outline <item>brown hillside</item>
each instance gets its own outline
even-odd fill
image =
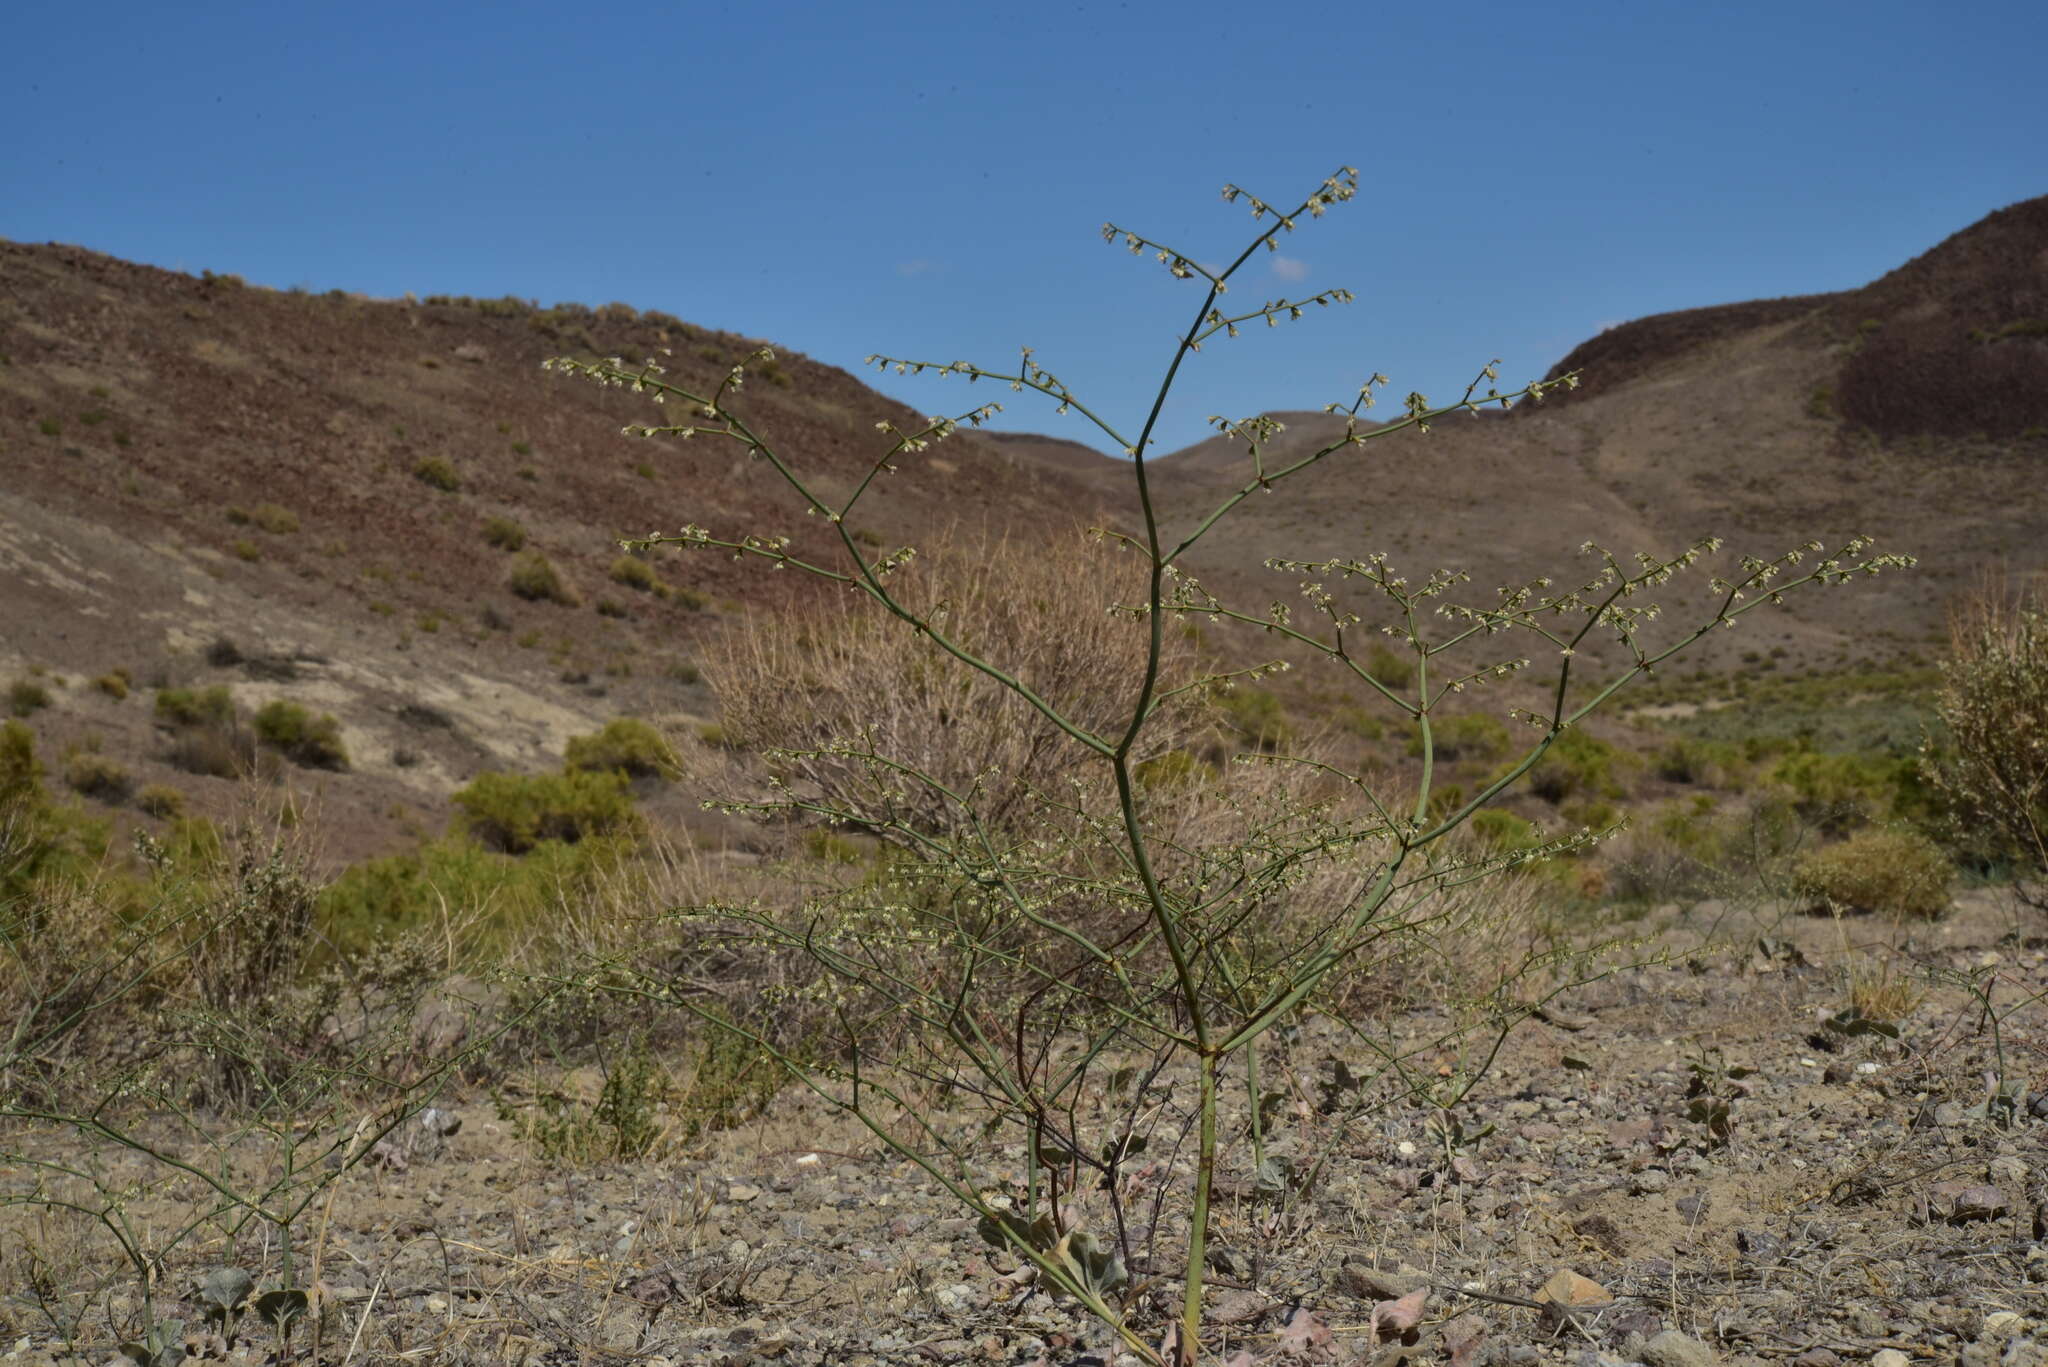
[[[1252,493],[1203,545],[1196,563],[1262,602],[1292,585],[1259,567],[1271,556],[1311,559],[1386,551],[1414,579],[1441,565],[1471,571],[1481,600],[1498,584],[1579,572],[1572,548],[1590,538],[1623,553],[1675,550],[1706,534],[1724,536],[1733,554],[1773,555],[1813,537],[1835,546],[1855,534],[1877,533],[1884,548],[1921,555],[1921,569],[1804,602],[1756,631],[1726,633],[1697,664],[1734,668],[1776,649],[1813,664],[1926,653],[1941,638],[1946,604],[1987,563],[2028,570],[2048,561],[2048,344],[2043,263],[2048,261],[2048,198],[2004,209],[1863,290],[1704,308],[1639,320],[1587,340],[1557,370],[1583,369],[1585,386],[1566,400],[1519,405],[1511,414],[1444,420],[1428,436],[1404,431],[1335,456],[1274,494]],[[1243,445],[1215,438],[1153,462],[1170,529],[1185,530],[1251,480]],[[1319,414],[1278,414],[1289,426],[1265,451],[1269,471],[1341,435],[1342,421]],[[1911,366],[1934,378],[1915,385],[1899,375]]]
[[[169,769],[150,718],[149,684],[232,684],[245,708],[284,696],[341,718],[353,771],[299,777],[321,793],[337,858],[387,843],[417,806],[438,830],[447,792],[484,768],[557,764],[565,738],[623,714],[705,721],[716,709],[689,667],[692,641],[740,602],[799,590],[798,576],[768,575],[713,554],[657,554],[653,587],[614,582],[615,539],[684,525],[788,534],[804,549],[827,553],[823,522],[795,515],[773,469],[713,444],[630,441],[618,429],[658,412],[626,396],[545,376],[538,363],[553,354],[649,356],[663,346],[680,381],[706,384],[756,344],[621,305],[543,309],[515,300],[395,302],[248,289],[229,276],[194,278],[67,247],[0,244],[0,684],[41,669],[56,703],[33,719],[46,753],[96,743],[147,782],[175,782],[207,810],[228,802],[232,784]],[[963,437],[936,445],[876,488],[851,521],[868,541],[901,545],[948,524],[1042,527],[1090,511],[1084,486]],[[828,497],[843,496],[876,453],[875,422],[916,419],[840,370],[788,353],[749,382],[738,408]],[[575,605],[521,598],[508,585],[514,566],[536,552],[555,565]],[[119,703],[87,681],[125,669],[142,695]],[[517,554],[486,542],[494,518],[524,531]]]

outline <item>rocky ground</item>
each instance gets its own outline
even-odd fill
[[[1906,928],[1702,906],[1640,925],[1667,957],[1574,990],[1520,1029],[1461,1118],[1467,1142],[1449,1146],[1417,1107],[1328,1112],[1304,1101],[1276,1125],[1275,1146],[1332,1151],[1335,1161],[1284,1195],[1261,1194],[1242,1164],[1222,1175],[1209,1320],[1231,1362],[1521,1364],[2011,1364],[2047,1362],[2048,1098],[2019,1090],[2044,1074],[2048,930],[1995,891],[1978,891],[1940,924]],[[1070,1305],[1030,1283],[920,1172],[815,1100],[790,1091],[751,1123],[638,1163],[576,1168],[542,1162],[490,1095],[453,1097],[454,1134],[418,1136],[342,1180],[318,1234],[322,1360],[527,1364],[1033,1364],[1062,1367],[1134,1361]],[[132,1281],[55,1303],[83,1316],[67,1347],[30,1282],[105,1276],[82,1221],[0,1209],[0,1362],[107,1361],[111,1325],[134,1322]],[[1303,1097],[1349,1047],[1331,1023],[1312,1021],[1288,1050]],[[1899,1039],[1840,1020],[1854,980],[1865,1007],[1898,1006]],[[202,1248],[165,1274],[159,1313],[206,1262]],[[274,1350],[266,1329],[231,1348],[230,1360],[261,1361]],[[1441,1023],[1426,1010],[1394,1023],[1395,1036],[1426,1037]],[[1374,1321],[1420,1302],[1420,1321],[1402,1335]],[[253,1268],[269,1251],[245,1244],[240,1259]]]

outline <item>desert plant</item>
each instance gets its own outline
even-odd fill
[[[414,466],[412,472],[415,478],[433,488],[445,492],[453,493],[461,488],[461,477],[451,462],[444,458],[436,456],[422,457]]]
[[[51,705],[52,697],[47,687],[36,679],[22,678],[14,681],[8,686],[7,695],[9,711],[17,718],[29,716]]]
[[[454,794],[466,830],[485,847],[512,854],[523,854],[544,841],[574,843],[591,837],[636,836],[644,827],[620,774],[571,771],[559,774],[521,776],[488,771]]]
[[[236,710],[230,690],[225,685],[215,685],[202,690],[182,688],[168,688],[157,690],[153,709],[158,720],[174,725],[226,724],[235,720]]]
[[[403,1167],[412,1123],[451,1077],[518,1024],[520,1011],[472,1030],[473,1012],[444,992],[438,999],[465,1027],[429,1036],[418,1029],[431,959],[416,947],[309,975],[311,881],[303,853],[274,830],[244,829],[213,855],[139,840],[151,877],[140,900],[117,908],[102,888],[53,889],[0,907],[0,1168],[9,1174],[0,1202],[98,1226],[134,1276],[139,1323],[130,1320],[121,1352],[136,1363],[173,1365],[185,1355],[179,1322],[160,1315],[167,1276],[201,1239],[218,1251],[192,1299],[224,1340],[247,1309],[285,1335],[296,1320],[318,1327],[319,1245],[305,1268],[305,1217],[321,1214],[337,1180],[361,1164]],[[275,1255],[276,1285],[264,1293],[232,1266],[240,1247]],[[31,1142],[36,1130],[69,1132],[64,1145]],[[124,1040],[148,1039],[139,1067]]]
[[[651,566],[643,559],[630,555],[622,555],[612,562],[608,571],[609,578],[614,582],[640,592],[654,592],[661,582]]]
[[[350,765],[338,722],[332,715],[315,715],[299,704],[278,698],[260,708],[251,722],[259,740],[301,766],[344,771]]]
[[[975,790],[974,821],[1002,826],[1060,784],[1070,765],[1063,733],[1021,695],[933,642],[903,630],[890,611],[871,599],[844,596],[790,611],[754,614],[714,639],[702,667],[722,705],[717,743],[763,752],[774,782],[799,784],[891,841],[904,840],[904,827],[933,833],[958,829],[968,813],[946,793]],[[913,615],[944,618],[952,641],[1007,654],[1007,665],[1035,688],[1062,695],[1067,712],[1106,731],[1128,700],[1127,679],[1145,668],[1146,642],[1096,607],[1105,583],[1142,593],[1144,577],[1133,559],[1076,534],[1050,556],[1015,542],[942,542],[922,559],[951,573],[907,571],[892,585],[894,600]],[[1196,689],[1164,704],[1131,751],[1133,767],[1188,744],[1209,725]],[[1162,644],[1163,666],[1183,674],[1194,669],[1194,649],[1176,634]],[[910,781],[872,758],[878,753],[924,777]]]
[[[136,806],[148,815],[164,819],[173,819],[184,815],[184,796],[180,790],[169,785],[154,784],[143,787],[136,797]]]
[[[515,563],[508,577],[508,586],[515,595],[528,601],[550,602],[573,607],[577,601],[576,595],[569,589],[552,563],[537,551],[531,551],[521,556]]]
[[[115,805],[124,802],[134,791],[134,781],[126,768],[105,756],[89,751],[82,751],[68,758],[65,768],[65,781],[75,792]]]
[[[902,848],[870,882],[832,887],[800,908],[703,906],[690,913],[734,940],[807,960],[829,988],[836,1026],[816,1053],[786,1048],[738,1024],[823,1100],[853,1116],[977,1215],[982,1233],[1102,1321],[1141,1362],[1187,1367],[1205,1354],[1203,1305],[1216,1177],[1246,1137],[1245,1168],[1287,1190],[1287,1166],[1265,1150],[1260,1104],[1229,1114],[1225,1075],[1243,1069],[1243,1095],[1261,1099],[1260,1058],[1307,1005],[1342,1003],[1341,985],[1412,937],[1447,934],[1459,886],[1584,841],[1476,855],[1452,837],[1562,746],[1570,786],[1597,791],[1613,778],[1613,756],[1577,740],[1583,720],[1640,674],[1782,595],[1902,563],[1857,541],[1800,569],[1812,545],[1771,560],[1747,558],[1681,626],[1644,600],[1719,546],[1629,561],[1592,546],[1590,570],[1560,590],[1545,578],[1464,604],[1455,571],[1404,578],[1382,557],[1268,563],[1298,583],[1302,604],[1246,612],[1190,578],[1186,555],[1239,504],[1353,448],[1576,383],[1571,375],[1503,394],[1491,365],[1449,405],[1412,395],[1388,424],[1351,423],[1325,447],[1284,464],[1266,462],[1271,420],[1215,421],[1248,450],[1252,476],[1179,531],[1163,526],[1145,466],[1156,423],[1181,370],[1202,347],[1351,297],[1339,289],[1226,314],[1225,283],[1279,235],[1353,197],[1357,173],[1345,168],[1287,213],[1251,197],[1258,234],[1223,266],[1111,226],[1104,232],[1203,292],[1140,426],[1118,428],[1026,352],[1017,370],[874,357],[878,365],[1029,390],[1088,420],[1132,460],[1137,532],[1105,535],[1126,550],[1131,576],[1095,579],[1090,611],[1036,607],[1031,588],[998,582],[990,606],[1079,633],[1119,624],[1138,647],[1105,646],[1088,668],[1065,669],[1047,635],[974,631],[989,615],[954,615],[975,590],[909,573],[910,551],[869,552],[849,522],[898,461],[992,415],[995,404],[885,432],[867,473],[833,496],[751,426],[731,400],[765,349],[701,386],[672,381],[660,365],[555,359],[550,368],[667,402],[665,417],[628,434],[729,442],[783,480],[793,508],[824,516],[827,553],[767,531],[721,533],[694,525],[641,544],[676,544],[799,571],[846,590],[829,625],[877,643],[892,618],[924,669],[916,719],[893,712],[894,669],[780,674],[784,713],[823,699],[844,730],[794,738],[787,787],[743,806],[874,832]],[[1174,649],[1190,616],[1279,636],[1419,731],[1419,775],[1401,789],[1312,756],[1240,755],[1232,785],[1143,787],[1136,778],[1156,733],[1226,683],[1253,683],[1279,662],[1222,672]],[[1554,664],[1515,758],[1451,802],[1439,793],[1434,730],[1453,697],[1527,670],[1529,659],[1490,653],[1518,638]],[[957,770],[929,736],[983,724],[983,697],[1019,712],[1004,735],[1050,737],[1032,781],[988,759]],[[1473,990],[1495,1035],[1527,1013],[1529,953]],[[1441,1079],[1409,1076],[1439,1115],[1449,1115],[1487,1068],[1484,1046]],[[611,966],[629,990],[722,1023],[700,995]],[[1368,648],[1382,629],[1406,644],[1414,675],[1401,687],[1372,673]],[[1376,375],[1331,412],[1357,420],[1384,381]],[[1151,1142],[1186,1146],[1178,1168],[1139,1157]],[[777,632],[797,666],[832,654]],[[941,1097],[979,1109],[986,1124],[953,1124]],[[771,730],[739,710],[725,724],[743,739]],[[1150,1288],[1177,1280],[1179,1307],[1162,1315]],[[1079,559],[1058,542],[1039,555],[1056,567]],[[1009,1145],[994,1165],[982,1145],[999,1132]],[[992,1166],[1014,1170],[1015,1182],[990,1184]]]
[[[1917,832],[1899,829],[1864,830],[1837,844],[1820,848],[1802,858],[1792,872],[1792,892],[1812,911],[1872,912],[1900,918],[1933,919],[1946,913],[1950,905],[1949,887],[1954,873],[1948,859],[1932,841]]]
[[[634,778],[675,778],[680,768],[675,752],[659,731],[645,721],[633,718],[616,718],[596,734],[572,738],[566,747],[565,764],[568,769],[598,772],[618,772]]]
[[[515,520],[500,516],[494,516],[485,523],[483,535],[486,542],[494,548],[510,552],[520,551],[526,545],[527,533],[523,526]]]
[[[263,503],[249,510],[233,505],[227,511],[227,520],[234,525],[252,525],[272,534],[283,535],[297,532],[300,527],[299,519],[294,511],[274,503]]]
[[[1932,787],[1950,807],[1961,846],[1985,852],[2013,869],[2015,890],[2035,908],[2048,907],[2048,606],[2038,586],[2016,594],[1995,578],[1982,585],[1950,620],[1950,644],[1935,705],[1945,735],[1940,746],[1923,746],[1923,769]]]

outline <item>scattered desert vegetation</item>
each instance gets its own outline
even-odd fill
[[[425,639],[467,636],[591,690],[640,674],[714,700],[715,718],[613,705],[526,767],[474,755],[403,851],[336,863],[295,784],[452,763],[458,725],[424,692],[386,705],[377,749],[350,757],[338,718],[286,696],[294,658],[214,642],[159,673],[93,664],[87,699],[34,672],[15,680],[0,744],[0,1336],[81,1360],[354,1360],[1118,1364],[1638,1361],[2028,1361],[2042,1273],[2042,892],[2048,873],[2048,670],[2037,585],[1990,582],[1956,606],[1942,647],[1826,666],[1760,644],[1735,668],[1690,667],[1703,638],[1909,565],[1862,540],[1730,558],[1706,542],[1635,560],[1603,550],[1496,595],[1382,557],[1279,559],[1253,588],[1206,579],[1195,543],[1259,490],[1479,409],[1569,396],[1570,373],[1502,392],[1490,366],[1461,397],[1367,425],[1368,380],[1305,467],[1258,468],[1264,420],[1224,422],[1257,476],[1214,492],[1214,519],[1168,530],[1148,501],[1096,533],[927,535],[915,551],[864,527],[869,485],[814,492],[806,458],[750,427],[742,382],[797,387],[799,366],[638,310],[433,297],[413,307],[476,315],[572,348],[560,371],[672,401],[640,435],[737,441],[782,481],[803,546],[760,524],[687,529],[619,553],[549,548],[650,614],[714,601],[655,573],[654,552],[818,581],[696,619],[689,663],[618,653],[505,616],[627,620],[615,599],[581,615],[569,580],[510,516],[451,521],[504,609],[414,601],[430,576],[398,559],[371,576]],[[1222,312],[1222,267],[1113,231],[1204,297],[1174,357],[1343,294]],[[157,734],[144,761],[37,736],[84,706]],[[981,409],[883,432],[872,474],[972,428]],[[632,326],[675,342],[677,373],[598,360],[600,334]],[[1076,402],[1029,354],[1019,371],[888,361]],[[1625,367],[1674,343],[1621,328],[1602,345]],[[1303,222],[1352,198],[1346,170],[1285,217]],[[256,503],[230,521],[284,539],[298,515]],[[1718,338],[1749,316],[1706,310],[1679,331]],[[450,494],[464,479],[437,455],[411,473]],[[151,716],[108,704],[147,686]],[[2008,328],[1971,346],[2034,345]]]

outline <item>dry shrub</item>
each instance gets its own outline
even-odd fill
[[[1001,828],[1020,820],[1034,793],[1059,793],[1085,752],[1015,693],[956,659],[863,596],[849,593],[823,603],[752,618],[716,639],[703,666],[720,699],[727,743],[762,752],[771,774],[865,825],[900,824],[921,832],[948,833],[961,829],[962,810],[938,788],[967,796],[984,825]],[[1077,535],[1042,547],[1016,541],[944,543],[890,580],[898,600],[968,650],[996,663],[1081,727],[1115,739],[1126,726],[1147,655],[1144,625],[1110,609],[1145,597],[1141,561]],[[1136,763],[1184,747],[1205,725],[1198,704],[1170,704],[1147,730]],[[1194,647],[1170,627],[1161,671],[1166,687],[1185,682],[1199,671]]]
[[[1997,575],[1987,576],[1950,616],[1950,647],[1935,708],[1947,734],[1942,751],[1924,766],[1928,780],[1950,806],[1963,847],[2013,868],[2020,896],[2036,907],[2048,905],[2048,795],[2048,613],[2041,580],[2017,592]]]
[[[1915,832],[1893,829],[1863,831],[1847,840],[1806,855],[1795,868],[1791,880],[1794,897],[1814,911],[1871,912],[1902,918],[1935,919],[1950,907],[1949,886],[1954,872],[1946,857],[1933,842]]]

